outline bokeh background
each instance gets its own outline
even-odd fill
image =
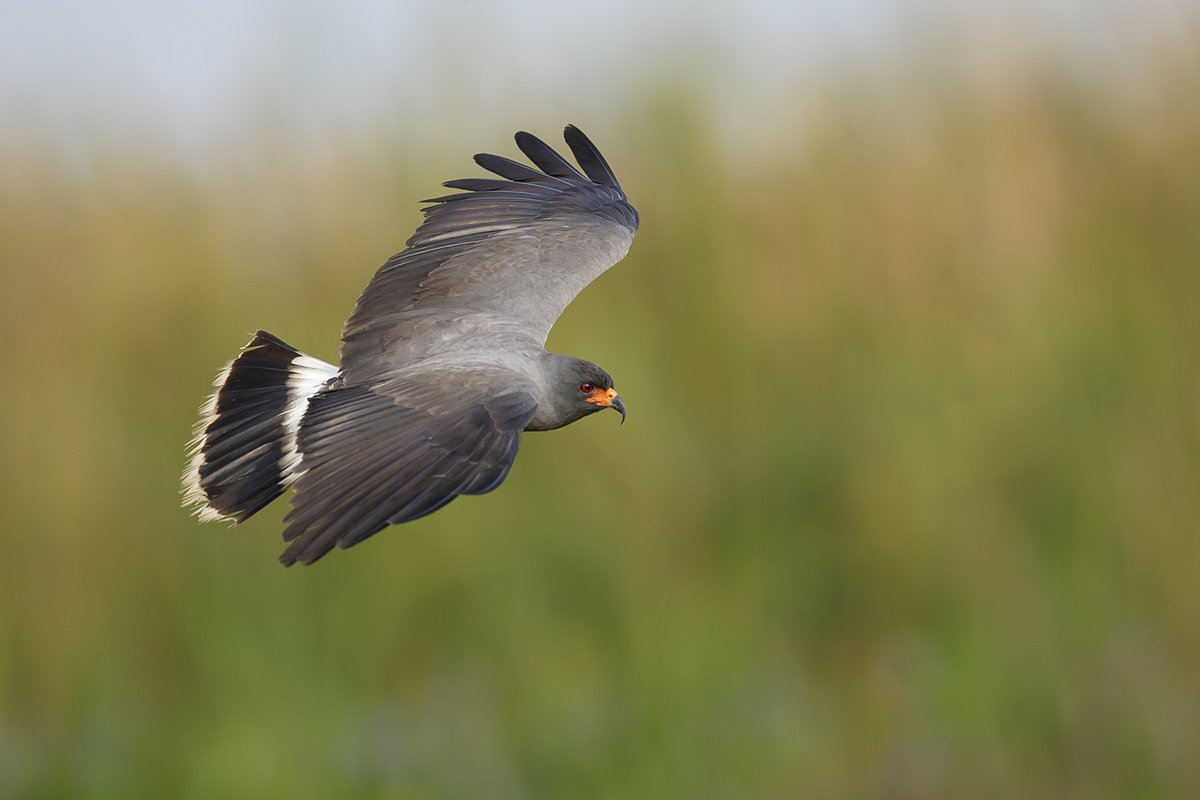
[[[0,5],[0,386],[0,795],[5,797],[972,798],[1200,797],[1200,12],[1190,3],[1049,2],[575,3],[94,3],[52,1]],[[177,504],[186,441],[211,377],[258,326],[323,359],[336,359],[339,328],[375,267],[402,245],[441,180],[476,174],[471,152],[516,153],[509,136],[523,127],[554,141],[567,121],[584,127],[612,162],[644,220],[631,254],[569,309],[549,344],[607,366],[631,407],[628,425],[607,414],[526,442],[506,485],[306,568],[280,568],[282,503],[236,529],[195,523]]]

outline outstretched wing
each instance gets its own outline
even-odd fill
[[[516,455],[521,434],[536,410],[536,400],[503,373],[442,373],[425,381],[418,375],[373,386],[355,385],[317,395],[311,400],[296,437],[302,472],[296,482],[284,538],[290,543],[280,558],[282,564],[312,563],[334,547],[351,547],[392,523],[406,522],[436,511],[461,494],[482,494],[496,488],[506,477]]]
[[[365,289],[344,329],[341,364],[350,383],[368,379],[395,365],[399,349],[409,348],[405,356],[431,353],[446,334],[430,337],[427,332],[468,321],[474,332],[490,327],[526,336],[543,345],[556,319],[581,290],[626,254],[638,225],[638,216],[602,155],[581,131],[569,125],[563,135],[579,163],[580,171],[541,140],[525,132],[516,133],[516,144],[537,168],[487,153],[474,156],[477,164],[501,177],[452,180],[443,185],[465,191],[429,200],[424,221],[401,252],[385,262]]]

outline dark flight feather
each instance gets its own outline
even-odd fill
[[[393,395],[380,387],[351,386],[317,396],[311,402],[296,440],[306,469],[296,482],[284,538],[290,543],[280,560],[285,564],[314,561],[335,547],[351,547],[391,523],[406,522],[434,511],[461,494],[484,492],[500,484],[511,466],[522,431],[536,409],[536,401],[524,391],[489,394],[465,386],[446,400],[444,386],[436,393],[425,392],[419,381]],[[441,397],[441,408],[431,409],[430,394]]]

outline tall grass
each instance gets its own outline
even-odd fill
[[[322,358],[334,358],[339,327],[375,266],[401,245],[440,179],[471,173],[463,154],[398,137],[338,148],[317,161],[274,139],[193,170],[150,142],[100,147],[66,163],[51,143],[9,139],[0,154],[1,331],[5,342],[0,599],[0,794],[42,797],[1131,797],[1200,795],[1200,579],[1200,308],[1200,119],[1188,112],[1200,86],[1190,70],[1164,67],[1153,79],[1158,111],[1137,113],[1096,87],[1033,71],[1000,92],[949,79],[862,91],[826,86],[841,102],[809,105],[790,147],[751,155],[720,143],[687,93],[632,95],[624,116],[589,125],[642,213],[643,228],[628,259],[581,297],[557,327],[550,345],[607,366],[630,405],[629,425],[601,416],[551,435],[529,435],[507,484],[305,569],[278,568],[280,507],[234,530],[198,525],[178,508],[177,479],[194,412],[214,371],[259,326]],[[746,126],[796,124],[796,109]]]

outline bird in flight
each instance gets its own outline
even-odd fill
[[[437,511],[459,495],[489,493],[507,477],[524,431],[554,430],[605,408],[627,413],[608,372],[589,361],[544,350],[550,330],[575,295],[627,254],[640,220],[602,154],[578,128],[567,125],[563,136],[579,165],[574,166],[543,141],[525,131],[515,134],[516,144],[533,166],[496,155],[476,154],[475,163],[499,177],[450,180],[443,185],[459,192],[425,201],[424,220],[402,250],[379,267],[343,328],[339,366],[312,358],[261,329],[218,376],[196,427],[183,480],[184,502],[203,520],[243,522],[291,487],[282,564],[313,563],[335,547],[350,548],[390,524],[407,522]]]

